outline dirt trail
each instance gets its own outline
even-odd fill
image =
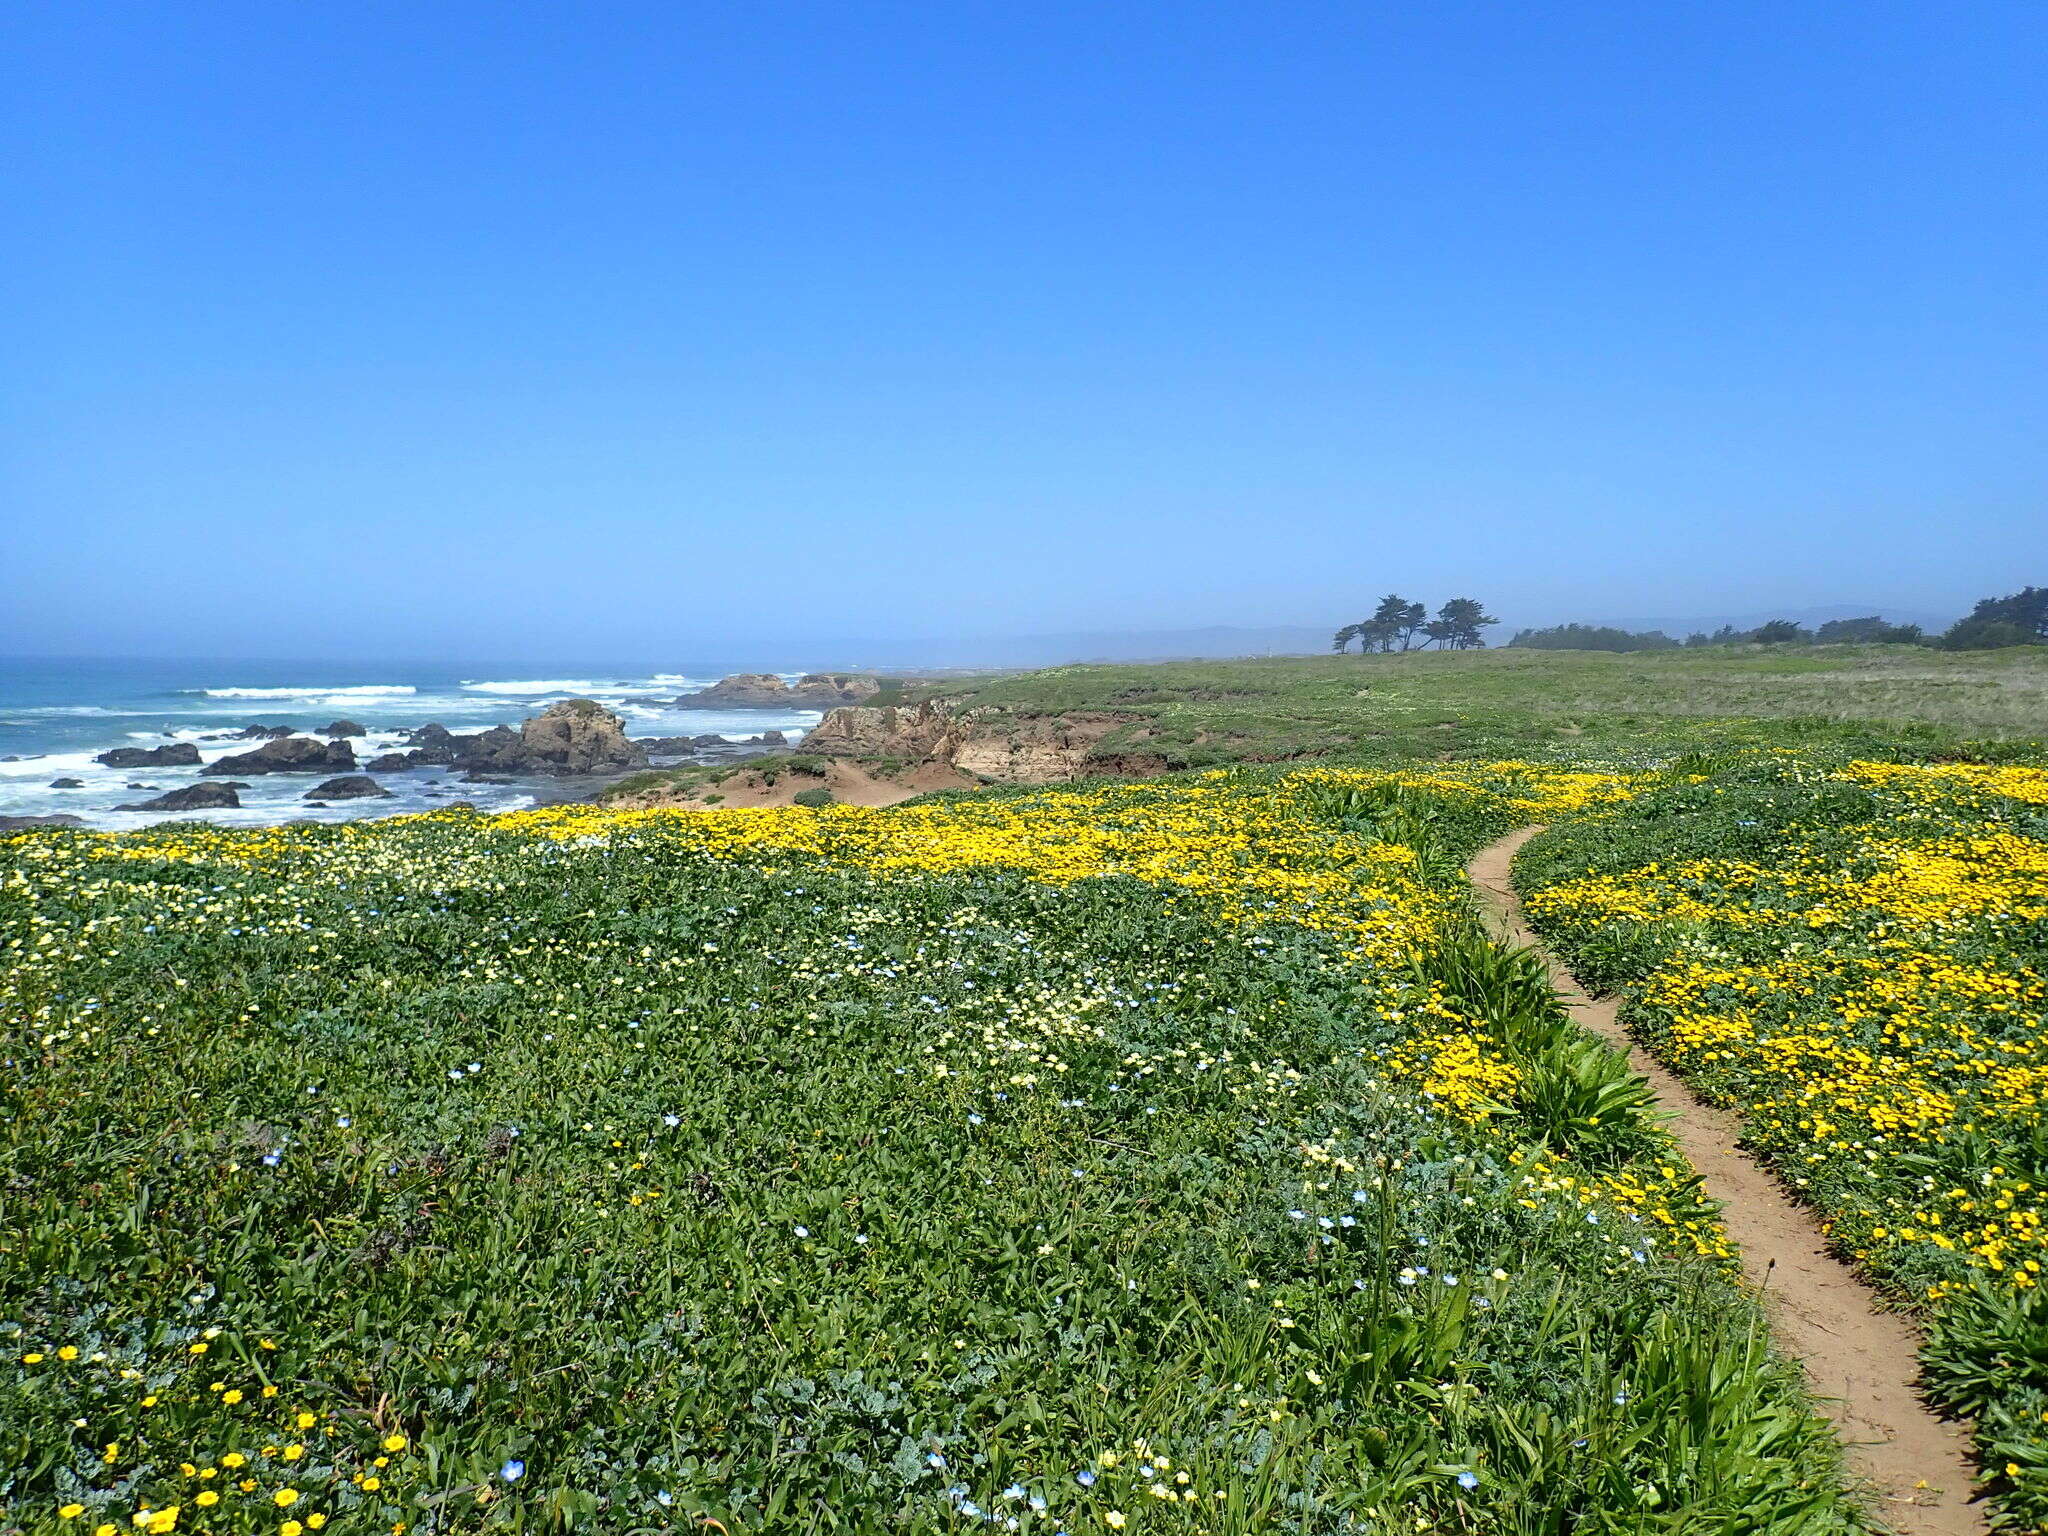
[[[1972,1485],[1965,1427],[1938,1419],[1916,1395],[1918,1333],[1905,1318],[1879,1309],[1876,1296],[1847,1266],[1827,1254],[1815,1217],[1788,1197],[1774,1177],[1738,1146],[1741,1128],[1735,1115],[1698,1102],[1680,1080],[1628,1038],[1618,1021],[1616,1000],[1590,998],[1536,940],[1509,881],[1512,856],[1543,828],[1524,828],[1484,849],[1467,866],[1498,936],[1542,953],[1565,1006],[1579,1023],[1627,1051],[1630,1066],[1650,1083],[1674,1137],[1725,1211],[1722,1219],[1740,1251],[1745,1277],[1762,1290],[1780,1348],[1798,1358],[1849,1454],[1853,1469],[1879,1493],[1882,1518],[1905,1536],[1959,1536],[1989,1530],[1978,1506],[1969,1503]]]

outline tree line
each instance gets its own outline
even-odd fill
[[[1969,614],[1938,636],[1928,636],[1918,624],[1893,624],[1877,615],[1831,620],[1810,631],[1793,620],[1779,619],[1746,630],[1726,625],[1712,632],[1695,632],[1681,641],[1658,630],[1633,632],[1613,627],[1572,623],[1519,631],[1509,642],[1510,648],[1590,650],[1628,652],[1739,644],[1913,644],[1953,650],[1997,649],[2015,645],[2048,644],[2048,588],[2029,586],[2014,594],[1980,599]]]
[[[1480,648],[1487,644],[1481,631],[1499,622],[1485,613],[1482,603],[1471,598],[1452,598],[1442,603],[1433,619],[1423,602],[1409,600],[1395,593],[1385,596],[1369,619],[1341,627],[1333,636],[1333,649],[1342,654],[1355,639],[1363,652],[1403,652],[1435,646],[1442,649]]]

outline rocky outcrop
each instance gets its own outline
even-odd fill
[[[367,735],[367,729],[362,724],[346,719],[339,719],[322,728],[318,733],[330,738],[361,737]]]
[[[393,752],[379,755],[362,765],[368,773],[404,771],[424,764],[416,760],[413,753]]]
[[[451,747],[457,738],[444,726],[436,722],[430,722],[408,733],[404,739],[409,747]]]
[[[866,756],[950,761],[957,721],[942,706],[928,702],[912,706],[841,707],[830,710],[801,742],[802,751],[837,756]]]
[[[839,757],[892,758],[947,765],[983,783],[1046,783],[1100,774],[1155,773],[1164,770],[1164,761],[1143,749],[1142,717],[1100,711],[1054,716],[1014,716],[991,708],[955,714],[936,702],[904,707],[876,706],[833,709],[800,743],[800,752]]]
[[[239,794],[235,788],[225,784],[200,782],[174,790],[149,801],[119,805],[114,809],[144,811],[183,811],[201,809],[240,808]]]
[[[119,748],[97,755],[94,761],[109,766],[122,767],[153,766],[197,766],[201,760],[198,748],[190,742],[179,742],[153,748]]]
[[[880,692],[883,685],[877,677],[855,674],[812,673],[801,676],[794,686],[775,674],[734,674],[707,689],[675,699],[678,707],[721,707],[823,709],[860,703]]]
[[[81,817],[68,814],[50,814],[46,815],[0,815],[0,834],[40,827],[72,827],[86,825]]]
[[[226,739],[260,740],[285,738],[293,734],[292,728],[288,726],[269,726],[261,724],[251,724],[232,734]]]
[[[222,777],[239,774],[256,775],[275,773],[323,773],[356,768],[353,747],[345,739],[328,742],[305,736],[286,736],[266,743],[254,751],[224,757],[203,768],[202,774]]]
[[[369,776],[358,774],[332,778],[307,791],[302,798],[310,800],[317,799],[327,801],[366,798],[392,798],[391,792],[385,789]]]
[[[60,777],[51,781],[48,787],[58,789],[75,789],[84,787],[83,781],[73,777]]]
[[[455,764],[475,775],[526,775],[576,776],[624,772],[646,767],[647,755],[641,745],[625,737],[622,718],[591,700],[574,698],[559,701],[523,723],[517,733],[501,725],[474,737],[456,738]]]

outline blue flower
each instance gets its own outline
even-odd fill
[[[1480,1480],[1476,1472],[1468,1470],[1458,1474],[1457,1481],[1460,1487],[1467,1490],[1476,1489]]]
[[[1097,1478],[1094,1472],[1084,1469],[1076,1474],[1076,1482],[1083,1487],[1091,1487],[1095,1485]]]
[[[505,1460],[499,1470],[499,1475],[503,1481],[514,1482],[523,1476],[526,1470],[526,1465],[523,1460],[514,1458]]]

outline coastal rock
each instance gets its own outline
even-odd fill
[[[946,764],[979,781],[1017,784],[1054,782],[1093,775],[1146,774],[1164,771],[1164,759],[1145,749],[1146,724],[1142,717],[1110,712],[1081,712],[1050,716],[1016,716],[991,708],[955,714],[933,702],[906,707],[876,706],[832,709],[802,740],[799,751],[835,757],[880,757]]]
[[[787,737],[781,730],[769,730],[760,733],[751,739],[754,744],[781,746],[787,744]]]
[[[248,724],[238,732],[230,733],[226,739],[257,740],[286,738],[293,734],[290,726],[270,726],[259,724]]]
[[[93,760],[104,765],[119,767],[154,766],[197,766],[201,760],[197,746],[189,742],[178,742],[154,748],[116,748],[98,755]]]
[[[0,834],[38,827],[65,827],[86,825],[81,817],[68,814],[50,814],[46,815],[0,815]]]
[[[813,673],[804,675],[793,685],[775,674],[734,674],[699,692],[678,697],[674,703],[681,707],[820,708],[859,704],[882,691],[882,681],[870,675]]]
[[[403,771],[421,765],[416,762],[413,754],[394,752],[383,754],[362,765],[367,772],[380,772]]]
[[[84,782],[74,777],[60,777],[50,782],[48,787],[52,788],[67,789],[84,788]]]
[[[332,722],[317,733],[332,738],[359,737],[367,735],[367,729],[362,724],[344,718]]]
[[[622,718],[589,699],[570,698],[553,703],[539,715],[525,720],[516,733],[501,725],[474,737],[458,739],[455,763],[470,772],[470,782],[484,782],[477,774],[531,774],[573,776],[627,771],[647,766],[645,749],[625,736]]]
[[[221,758],[201,770],[203,774],[213,776],[290,772],[318,773],[357,767],[353,749],[346,740],[324,742],[312,737],[287,736],[269,741],[254,751]]]
[[[404,739],[407,746],[424,747],[452,747],[456,739],[453,733],[437,722],[430,722],[406,734]]]
[[[650,757],[679,757],[692,754],[697,749],[698,739],[690,737],[676,736],[674,737],[632,738],[633,742]]]
[[[222,808],[240,808],[239,796],[235,788],[225,784],[201,782],[174,790],[149,801],[119,805],[115,809],[147,811],[179,811]]]
[[[316,797],[328,801],[365,798],[391,798],[392,794],[367,775],[358,774],[334,777],[307,791],[302,798],[312,800]]]

